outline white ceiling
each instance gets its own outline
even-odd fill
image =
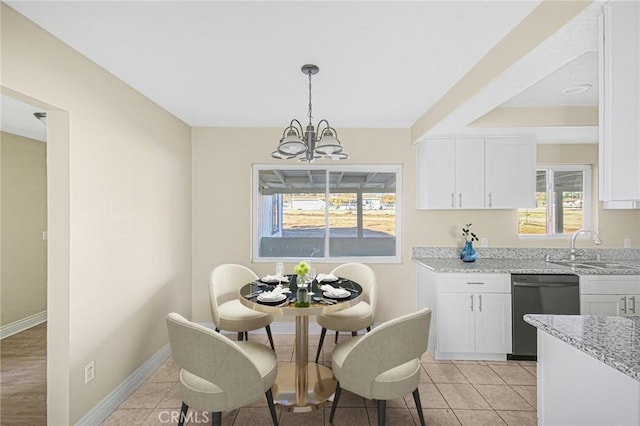
[[[191,126],[210,126],[283,127],[293,118],[306,121],[307,79],[300,71],[301,64],[314,63],[320,67],[320,73],[313,77],[314,121],[326,117],[334,127],[410,127],[500,40],[538,5],[539,1],[511,0],[499,1],[478,0],[474,1],[413,1],[409,2],[317,1],[280,2],[180,1],[99,2],[91,1],[6,1],[9,5]],[[558,87],[574,81],[578,84],[593,80],[597,67],[584,52],[596,50],[597,19],[593,7],[578,18],[581,24],[567,30],[554,48],[555,60],[567,65],[547,82],[542,81],[527,91],[534,81],[509,84],[511,76],[505,73],[503,86],[497,81],[480,95],[485,102],[474,101],[474,106],[463,114],[454,127],[463,128],[474,119],[506,101],[508,105],[562,105],[567,97],[557,92]],[[541,58],[528,65],[528,69],[539,67],[539,79],[555,71]],[[587,93],[580,102],[594,103],[598,93]]]

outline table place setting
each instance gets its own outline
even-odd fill
[[[264,291],[258,294],[257,297],[258,302],[265,303],[278,303],[283,301],[288,298],[288,294],[292,291],[288,288],[284,288],[280,286],[275,286],[273,290],[268,291]]]
[[[324,296],[330,298],[339,299],[343,299],[351,296],[351,292],[349,290],[339,287],[334,287],[328,284],[324,284],[326,285],[319,286],[322,291]]]
[[[325,283],[334,282],[339,281],[339,277],[331,273],[327,274],[324,274],[321,273],[317,274],[316,279],[317,283],[327,282]]]

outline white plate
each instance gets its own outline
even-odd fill
[[[333,293],[329,292],[323,292],[323,294],[325,297],[337,299],[341,299],[349,297],[351,294],[350,292],[346,291],[346,293],[342,295],[337,295]]]
[[[262,294],[257,297],[258,301],[265,302],[276,302],[283,301],[287,296],[284,294],[279,294],[271,297],[267,295]]]

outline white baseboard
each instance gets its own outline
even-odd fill
[[[0,340],[11,336],[45,322],[47,321],[47,312],[46,310],[27,317],[0,327]]]
[[[88,426],[101,424],[124,400],[160,366],[168,359],[171,353],[169,344],[168,343],[157,352],[129,376],[102,400],[84,415],[75,425],[86,425]]]

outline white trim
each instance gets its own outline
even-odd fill
[[[0,329],[0,340],[4,339],[11,336],[43,323],[47,321],[47,311],[45,310],[38,313],[31,315],[27,317],[2,326]]]
[[[141,384],[167,360],[171,354],[170,347],[168,343],[157,352],[115,388],[103,399],[84,415],[75,425],[97,425],[102,423],[122,402],[126,400],[133,391]]]

